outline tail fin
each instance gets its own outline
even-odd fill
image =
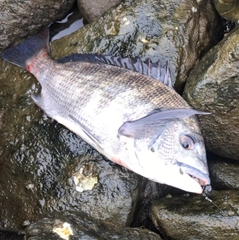
[[[24,68],[26,67],[25,65],[26,61],[35,55],[41,50],[44,48],[46,48],[48,52],[49,33],[49,29],[45,29],[40,33],[27,39],[23,42],[13,47],[6,50],[1,56],[3,59],[11,63],[20,67]]]

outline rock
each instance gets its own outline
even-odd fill
[[[210,1],[185,0],[181,1],[172,0],[168,1],[148,0],[139,0],[131,1],[129,0],[106,13],[98,20],[82,28],[74,33],[59,40],[52,47],[52,53],[53,57],[58,58],[75,53],[86,53],[91,52],[125,56],[140,57],[144,60],[149,57],[155,62],[160,60],[163,66],[168,61],[170,67],[173,83],[177,89],[181,89],[191,68],[194,66],[204,52],[210,48],[215,41],[215,37],[219,27],[219,23],[218,16],[213,7]]]
[[[175,196],[171,198],[166,198],[160,199],[153,204],[151,211],[151,217],[156,227],[160,231],[170,239],[182,239],[186,240],[199,239],[213,239],[222,240],[226,239],[235,240],[239,239],[239,191],[229,190],[231,191],[213,191],[209,197],[213,203],[207,201],[200,195],[191,196],[187,197],[183,196]]]
[[[0,223],[3,228],[21,229],[23,224],[27,219],[31,222],[36,220],[44,213],[57,210],[80,211],[90,215],[94,218],[109,221],[119,226],[125,226],[132,217],[138,193],[141,189],[137,187],[139,179],[138,175],[105,159],[97,152],[73,133],[45,116],[41,110],[33,103],[30,94],[38,90],[39,86],[32,75],[19,68],[0,60],[0,102],[1,116],[0,133],[1,137],[0,144]]]
[[[239,4],[238,0],[213,0],[215,7],[219,14],[226,19],[234,21],[238,21],[239,19]]]
[[[211,154],[207,154],[208,160],[208,166],[209,166],[211,182],[213,189],[217,189],[221,190],[230,189],[239,190],[239,174],[238,176],[239,166],[238,161],[223,158],[219,156]]]
[[[153,200],[164,195],[164,186],[161,190],[160,185],[152,184],[141,185],[142,180],[139,176],[105,159],[77,136],[59,124],[46,117],[38,107],[32,102],[30,94],[39,91],[39,86],[34,77],[20,69],[0,60],[0,157],[0,224],[5,228],[22,229],[26,224],[31,223],[44,216],[46,212],[63,211],[58,218],[65,216],[71,212],[80,212],[85,216],[90,216],[90,220],[109,222],[119,227],[119,232],[123,232],[122,227],[128,225],[138,212],[148,211]],[[211,46],[217,23],[217,17],[209,1],[168,1],[162,2],[154,0],[140,1],[127,1],[98,20],[65,38],[51,43],[54,57],[57,58],[77,52],[94,52],[149,57],[155,62],[160,58],[163,64],[168,60],[172,68],[173,82],[178,81],[178,86],[182,85],[189,70],[198,60],[199,56]],[[148,216],[147,212],[138,223],[146,223]],[[13,43],[17,42],[26,35],[21,35],[16,38],[14,34]],[[27,34],[31,34],[38,28],[32,28]],[[157,190],[150,197],[150,189]],[[143,197],[147,198],[145,202],[139,202]]]
[[[2,230],[0,228],[0,239],[3,240],[24,240],[24,234],[25,236],[24,232],[20,232],[11,230],[4,230],[6,229]]]
[[[79,9],[83,16],[88,22],[92,22],[98,19],[101,15],[112,7],[120,3],[122,1],[120,0],[96,0],[92,1],[82,0],[78,0],[77,2]]]
[[[70,34],[81,27],[84,26],[83,19],[83,18],[78,8],[75,6],[74,8],[73,6],[72,12],[69,14],[63,19],[52,23],[49,28],[50,30],[50,41],[54,41],[51,39],[58,39],[62,37]]]
[[[69,11],[73,7],[74,0],[38,1],[33,0],[19,1],[12,1],[4,0],[0,2],[0,33],[1,31],[0,40],[0,54],[5,49],[19,42],[28,36],[33,35],[42,30],[42,28],[57,20],[62,19]]]
[[[143,226],[153,231],[157,231],[154,226],[150,217],[150,211],[152,204],[152,203],[161,198],[166,196],[168,194],[175,194],[184,193],[184,191],[173,187],[162,184],[159,184],[155,182],[149,181],[145,178],[140,181],[140,185],[139,186],[141,190],[137,200],[137,209],[135,212],[135,214],[130,226],[133,227],[139,227]]]
[[[233,31],[226,36],[223,40],[206,54],[190,74],[183,95],[185,99],[193,108],[202,110],[211,113],[211,115],[203,116],[199,116],[201,127],[207,150],[224,157],[239,160],[239,79],[239,71],[238,67],[239,61],[239,53],[238,55],[239,44],[238,40],[239,36],[239,27],[236,27]]]
[[[54,213],[49,216],[47,216],[32,224],[26,229],[26,240],[40,240],[44,239],[53,240],[63,239],[68,240],[89,239],[93,240],[104,239],[120,239],[124,240],[128,239],[133,240],[143,239],[148,240],[161,240],[160,236],[156,234],[145,229],[141,229],[125,227],[120,227],[109,222],[103,223],[103,222],[94,220],[86,215],[85,214],[72,212],[73,213]]]
[[[37,136],[37,132],[32,123],[31,128],[28,127],[29,123],[26,119],[29,113],[29,103],[30,99],[27,98],[28,92],[34,80],[29,74],[25,74],[23,70],[15,68],[11,68],[8,64],[0,59],[0,102],[1,116],[0,133],[1,137],[0,144],[0,212],[0,224],[2,228],[20,229],[23,222],[30,217],[34,221],[40,213],[41,215],[41,209],[39,206],[39,200],[41,197],[26,188],[29,183],[29,178],[33,180],[30,170],[26,177],[25,172],[29,170],[29,162],[35,160],[36,156],[34,154],[27,159],[29,148],[35,144],[30,144],[30,140],[27,147],[24,140],[27,133],[24,131],[26,130]],[[32,122],[34,122],[34,118],[40,113],[36,110],[36,114],[32,118]],[[23,153],[26,148],[26,155]],[[22,163],[23,167],[19,167]],[[34,145],[35,147],[42,147]]]

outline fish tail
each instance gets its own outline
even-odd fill
[[[47,53],[48,51],[49,35],[49,31],[47,27],[46,29],[42,31],[42,32],[27,39],[21,43],[13,47],[6,50],[1,56],[3,59],[13,64],[23,68],[26,68],[26,61],[31,58],[35,56],[43,49],[45,49]]]

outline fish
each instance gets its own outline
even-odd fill
[[[5,60],[26,70],[35,76],[41,86],[41,91],[39,95],[32,95],[33,101],[50,117],[76,134],[108,159],[150,180],[190,192],[201,194],[206,186],[210,185],[210,180],[207,162],[205,146],[196,114],[207,114],[207,113],[192,109],[188,104],[172,87],[168,86],[157,79],[162,77],[161,68],[149,61],[144,68],[145,62],[129,59],[132,63],[125,67],[123,61],[116,62],[119,58],[93,54],[74,54],[59,60],[54,60],[50,57],[49,44],[49,30],[46,29],[36,35],[28,38],[19,44],[7,50],[0,56]],[[163,74],[167,81],[170,77],[167,69]],[[156,78],[151,76],[154,71]],[[143,69],[147,70],[145,75]]]

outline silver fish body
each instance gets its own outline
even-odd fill
[[[191,192],[202,193],[204,186],[210,183],[205,150],[203,140],[195,114],[201,113],[194,110],[172,89],[160,82],[147,76],[119,67],[97,62],[79,61],[60,63],[52,60],[47,53],[47,37],[45,32],[26,41],[42,42],[42,46],[38,46],[31,56],[27,53],[21,59],[14,60],[19,54],[19,50],[24,55],[23,47],[16,47],[8,50],[3,54],[3,58],[19,66],[24,67],[38,79],[42,87],[41,94],[33,97],[34,102],[48,115],[78,135],[110,160],[123,166],[147,178],[157,182],[167,184]],[[29,48],[25,41],[22,45]]]

